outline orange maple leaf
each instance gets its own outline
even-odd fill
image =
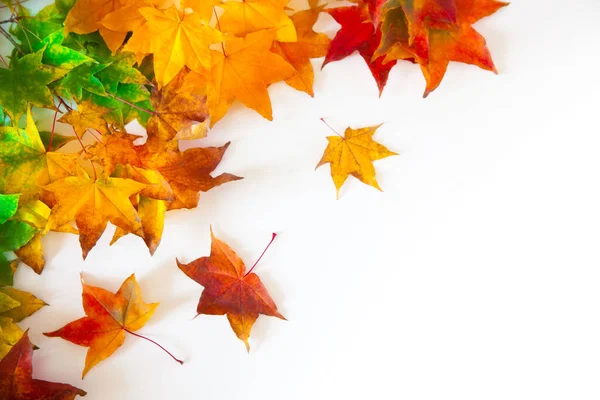
[[[313,89],[314,73],[310,59],[325,56],[329,47],[330,39],[325,34],[314,32],[313,27],[325,5],[317,6],[318,0],[309,0],[310,9],[298,12],[290,17],[296,29],[297,35],[297,42],[287,42],[275,41],[273,45],[272,51],[279,55],[291,65],[293,66],[296,71],[293,75],[285,80],[287,84],[296,89],[307,93],[313,97]]]
[[[81,245],[83,258],[85,259],[104,231],[109,221],[115,225],[129,232],[141,232],[142,226],[138,215],[129,198],[143,189],[146,185],[129,179],[111,178],[104,175],[92,180],[85,171],[79,169],[78,176],[67,177],[44,187],[45,190],[54,194],[57,203],[52,209],[44,233],[62,226],[74,220],[79,231],[79,240]]]
[[[215,237],[211,228],[211,253],[209,257],[202,257],[188,264],[184,264],[176,260],[179,268],[189,277],[204,287],[197,308],[198,315],[202,314],[215,315],[226,315],[233,330],[239,339],[244,342],[248,351],[250,347],[248,341],[252,327],[260,314],[277,317],[285,320],[278,310],[276,305],[257,275],[252,270],[260,258],[248,272],[245,271],[245,265],[239,256],[226,244]],[[277,235],[274,234],[269,246]]]
[[[117,51],[125,39],[127,32],[121,32],[108,28],[102,24],[103,19],[108,15],[126,6],[128,2],[127,0],[77,0],[72,8],[67,15],[64,23],[66,33],[73,32],[79,34],[86,34],[94,32],[98,30],[104,40],[109,48],[113,53]],[[137,4],[142,4],[145,0],[132,0]]]
[[[172,6],[164,10],[151,7],[140,8],[140,12],[147,22],[134,33],[123,49],[139,54],[153,54],[155,78],[161,88],[168,83],[186,66],[195,71],[200,72],[210,69],[210,46],[221,41],[222,37],[221,33],[208,25],[204,20],[206,17],[204,7],[201,7],[200,2],[193,2],[183,9]]]
[[[146,125],[149,140],[157,138],[164,142],[180,137],[197,139],[206,136],[206,126],[203,122],[208,118],[208,108],[206,104],[206,89],[207,79],[202,75],[184,67],[169,83],[160,89],[153,88],[150,100],[154,108],[154,113]],[[200,123],[199,126],[193,123]]]
[[[224,13],[220,19],[219,27],[225,33],[230,33],[241,37],[254,32],[267,29],[271,29],[275,31],[275,39],[284,42],[295,42],[297,38],[294,24],[285,12],[285,8],[289,0],[245,0],[241,1],[228,1],[220,3],[218,6],[224,9]]]
[[[70,323],[56,331],[43,334],[49,337],[59,337],[81,346],[89,347],[86,357],[82,378],[88,373],[90,369],[113,354],[124,342],[126,333],[152,341],[144,336],[134,333],[145,325],[153,314],[159,303],[143,303],[141,295],[141,291],[134,274],[123,282],[117,293],[112,293],[104,289],[86,284],[82,281],[83,290],[82,297],[83,306],[86,316]],[[177,359],[161,346],[153,341],[179,363],[184,363]]]
[[[253,109],[268,120],[272,120],[272,109],[267,87],[272,83],[286,79],[295,73],[295,69],[282,58],[270,51],[274,38],[275,33],[270,29],[248,34],[244,38],[230,37],[225,42],[222,53],[217,51],[212,51],[212,64],[207,91],[208,97],[208,105],[210,112],[212,126],[223,117],[236,98],[248,107]]]

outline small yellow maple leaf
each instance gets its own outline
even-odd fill
[[[376,126],[357,129],[347,128],[343,137],[340,135],[327,137],[329,143],[316,168],[326,163],[331,163],[331,173],[336,189],[336,194],[338,198],[340,189],[350,174],[364,183],[381,190],[376,179],[376,172],[372,162],[376,160],[399,154],[389,150],[384,146],[373,140],[373,136],[375,132],[381,125]]]

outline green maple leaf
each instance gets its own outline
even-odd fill
[[[18,121],[19,117],[27,111],[28,103],[43,107],[54,108],[53,97],[47,85],[62,77],[67,71],[58,68],[42,65],[43,49],[35,53],[26,55],[21,58],[13,58],[11,61],[10,69],[0,69],[0,82],[2,82],[2,90],[0,90],[0,104],[14,123]]]
[[[20,196],[18,194],[12,195],[0,195],[0,285],[12,285],[15,262],[7,259],[3,252],[17,250],[31,240],[37,231],[34,227],[22,222],[9,220],[17,211]],[[0,295],[0,310],[2,307],[3,297]]]
[[[76,1],[77,0],[55,0],[55,5],[58,11],[64,15],[66,16],[66,15],[71,9],[74,5]]]
[[[149,85],[151,84],[142,73],[133,67],[135,60],[135,55],[127,53],[112,61],[104,60],[110,63],[107,68],[100,72],[98,76],[108,92],[115,94],[119,84],[144,84]]]
[[[54,5],[49,5],[41,10],[35,15],[31,15],[30,11],[24,7],[19,7],[18,14],[21,18],[18,24],[13,24],[9,30],[17,40],[21,43],[21,49],[30,54],[40,49],[35,47],[40,43],[42,39],[57,31],[63,30],[64,15],[58,11]]]
[[[74,173],[78,154],[48,152],[42,141],[30,111],[28,110],[25,129],[14,127],[6,127],[0,128],[0,192],[7,193],[21,193],[23,201],[35,198],[39,195],[42,187],[56,180],[61,179]]]
[[[18,24],[13,25],[10,31],[17,39],[21,43],[21,47],[24,51],[29,53],[38,51],[46,47],[42,61],[45,64],[51,65],[67,69],[71,69],[86,62],[92,62],[93,60],[85,55],[73,49],[62,45],[62,43],[65,38],[63,23],[65,18],[65,14],[61,13],[55,5],[50,5],[42,9],[36,16],[31,16],[28,10],[21,7],[19,14],[22,17]]]
[[[53,87],[56,93],[65,98],[73,98],[79,103],[84,96],[84,91],[101,96],[107,95],[102,82],[94,75],[108,66],[105,64],[83,64],[73,69],[62,79],[56,83]]]
[[[11,217],[16,213],[18,206],[20,194],[14,194],[8,195],[0,194],[0,224],[4,223]]]
[[[46,48],[42,61],[47,64],[70,70],[83,64],[89,62],[94,62],[94,60],[70,48],[63,46],[62,43],[64,39],[64,31],[62,29],[49,35],[33,47],[38,50],[44,47]]]
[[[0,225],[0,252],[14,251],[19,249],[29,242],[38,231],[37,229],[25,223],[18,221],[8,221],[5,223]]]
[[[9,125],[10,122],[9,122],[7,114],[6,116],[3,109],[0,105],[0,127],[4,126]]]

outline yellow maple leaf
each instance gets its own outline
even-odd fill
[[[373,134],[381,125],[376,126],[357,129],[347,128],[343,137],[339,135],[327,137],[329,143],[317,167],[327,163],[331,163],[331,173],[336,189],[336,194],[339,199],[339,191],[349,175],[352,175],[364,183],[381,190],[376,179],[376,172],[372,162],[398,153],[389,151],[386,147],[373,140]]]
[[[115,225],[129,232],[139,233],[142,228],[139,217],[129,198],[144,189],[146,185],[129,179],[110,178],[103,175],[95,179],[91,179],[83,169],[79,169],[78,176],[67,177],[43,188],[54,194],[57,203],[52,210],[44,232],[64,225],[74,220],[80,234],[79,238],[84,259],[103,233],[109,221]]]
[[[192,70],[199,72],[209,69],[210,65],[210,45],[222,41],[221,33],[208,25],[202,18],[205,11],[197,12],[191,6],[181,10],[174,5],[164,10],[151,7],[144,7],[139,10],[147,22],[136,31],[123,49],[138,54],[138,60],[140,54],[154,54],[154,68],[156,80],[161,88],[172,80],[185,65]]]
[[[272,121],[272,110],[271,103],[267,89],[268,85],[288,78],[295,73],[294,68],[278,55],[270,51],[275,33],[271,30],[265,30],[249,34],[242,38],[231,37],[226,40],[223,53],[216,51],[212,52],[212,65],[207,90],[208,99],[207,101],[210,113],[212,126],[225,115],[230,106],[236,98],[248,107],[253,109],[265,118]]]
[[[107,122],[103,117],[111,111],[106,108],[97,105],[88,100],[85,100],[78,104],[78,110],[72,109],[62,116],[58,121],[63,123],[70,124],[78,135],[82,137],[85,132],[89,129],[93,129],[104,135],[109,133],[109,128]]]
[[[126,0],[78,0],[68,14],[65,20],[65,33],[73,32],[79,34],[86,34],[94,32],[98,30],[111,51],[115,52],[123,42],[126,36],[126,32],[116,32],[101,25],[101,21],[109,14],[122,7],[126,2]]]

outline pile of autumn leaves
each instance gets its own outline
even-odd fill
[[[483,37],[470,25],[507,4],[493,0],[358,0],[352,5],[328,8],[310,0],[308,9],[292,13],[285,0],[237,0],[214,3],[208,0],[56,0],[34,16],[16,0],[0,0],[13,13],[1,32],[15,46],[9,59],[1,58],[0,73],[0,346],[0,358],[24,335],[15,324],[45,304],[32,296],[9,287],[19,259],[40,274],[45,266],[41,237],[50,231],[78,234],[84,259],[111,221],[117,228],[112,242],[129,233],[141,237],[152,255],[161,241],[166,211],[196,208],[200,193],[241,178],[227,173],[211,177],[229,145],[179,150],[180,141],[206,137],[208,129],[224,117],[236,99],[269,120],[273,117],[268,85],[281,81],[312,96],[314,76],[311,58],[326,57],[323,66],[358,52],[368,65],[381,94],[391,69],[400,59],[419,64],[426,81],[426,96],[439,85],[451,60],[471,64],[494,72],[495,68]],[[344,137],[333,135],[319,165],[329,163],[338,193],[349,174],[378,189],[372,161],[395,154],[371,139],[377,127],[347,130]],[[261,291],[270,303],[257,305],[251,316],[211,308],[211,295],[224,286],[209,287],[213,283],[201,279],[203,264],[178,265],[185,273],[206,287],[197,313],[226,313],[237,336],[248,344],[250,329],[259,313],[282,317],[255,274],[246,274],[241,260],[227,271],[234,281]],[[330,14],[341,26],[333,39],[312,29],[322,12]],[[51,132],[38,130],[31,107],[51,108],[55,113]],[[125,126],[136,119],[147,131],[146,139],[128,133]],[[234,254],[226,245],[213,237],[213,253]],[[73,134],[66,137],[55,132],[56,122],[71,125]],[[69,386],[65,399],[82,393]],[[134,278],[124,286],[138,292]],[[28,346],[19,346],[26,360]],[[126,320],[116,324],[126,330]]]

